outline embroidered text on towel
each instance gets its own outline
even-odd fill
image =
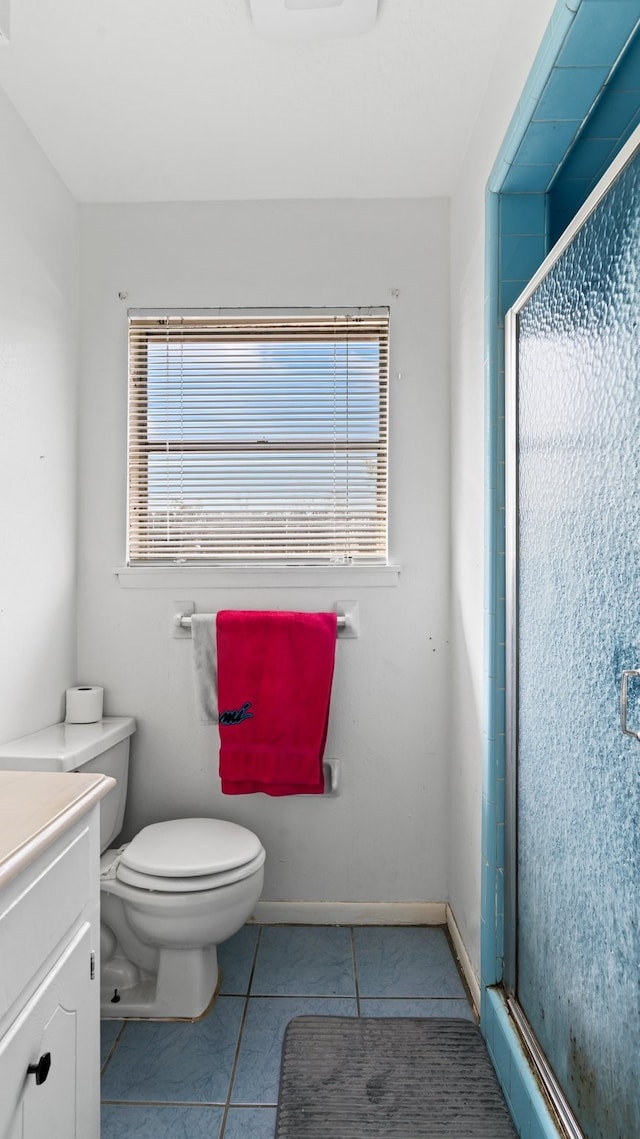
[[[236,725],[247,719],[253,718],[253,714],[247,710],[252,706],[250,702],[246,702],[238,709],[232,709],[223,711],[219,716],[219,724],[227,726]]]

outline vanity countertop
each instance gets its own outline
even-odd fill
[[[0,771],[0,889],[19,873],[115,785],[115,779],[98,774],[16,771]]]

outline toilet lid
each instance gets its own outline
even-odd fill
[[[251,862],[259,856],[263,848],[258,837],[246,828],[232,822],[208,818],[190,818],[152,824],[142,829],[122,852],[121,865],[139,873],[160,878],[190,878],[215,875],[234,870]]]

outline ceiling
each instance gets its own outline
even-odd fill
[[[0,83],[77,201],[88,202],[433,196],[450,194],[462,162],[505,23],[521,0],[380,0],[376,27],[361,36],[309,44],[266,40],[257,35],[244,0],[11,0],[10,43],[0,45]]]

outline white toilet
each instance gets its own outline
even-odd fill
[[[109,846],[122,828],[127,788],[130,738],[136,726],[132,717],[112,717],[90,724],[60,723],[0,747],[0,769],[98,772],[116,777],[117,785],[101,802],[101,1015],[106,1018],[195,1019],[206,1012],[216,992],[218,973],[216,946],[237,932],[252,913],[262,892],[265,852],[257,836],[244,827],[215,818],[189,818],[157,823],[146,827],[129,843],[115,850]]]

